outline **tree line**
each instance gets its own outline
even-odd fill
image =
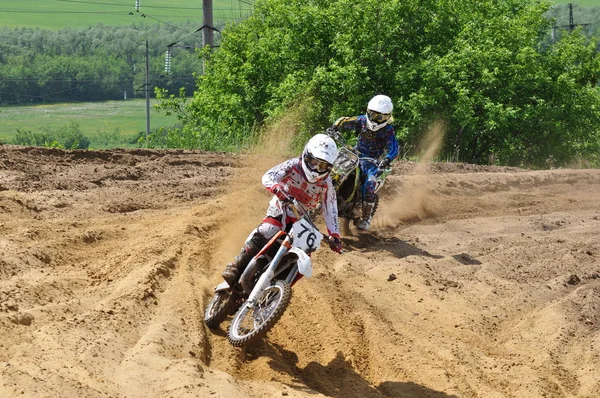
[[[279,120],[294,109],[303,109],[293,127],[306,137],[327,127],[338,117],[362,113],[373,94],[385,93],[395,101],[394,124],[406,157],[418,156],[423,138],[432,126],[441,126],[445,135],[438,159],[476,163],[539,167],[567,165],[580,160],[598,166],[600,147],[600,60],[596,41],[575,30],[554,43],[548,38],[554,21],[547,15],[552,9],[551,2],[539,0],[257,0],[251,18],[223,30],[221,48],[213,53],[205,52],[206,68],[191,99],[166,90],[159,91],[162,109],[179,114],[182,127],[161,134],[164,143],[182,137],[191,145],[214,142],[209,137],[216,137],[228,146],[240,145],[253,139],[248,130],[257,131],[271,121]]]
[[[13,28],[3,27],[0,31],[0,105],[82,101],[102,101],[145,96],[146,39],[148,43],[150,85],[176,91],[183,87],[191,93],[195,87],[194,73],[201,73],[202,63],[194,49],[202,47],[202,36],[197,23],[187,22],[178,25],[156,24],[151,25],[135,24],[128,26],[108,26],[100,25],[83,28],[65,28],[57,31],[29,28]],[[172,49],[171,72],[165,73],[165,58],[167,46],[172,43],[177,43]]]
[[[582,160],[591,164],[600,164],[600,96],[598,85],[600,66],[597,40],[578,29],[573,32],[561,30],[556,41],[550,39],[554,18],[565,18],[563,11],[544,0],[290,0],[256,0],[254,13],[245,21],[219,29],[220,48],[214,51],[204,49],[198,54],[180,46],[200,48],[201,36],[196,23],[90,27],[56,31],[22,28],[0,28],[0,104],[9,104],[104,100],[143,95],[145,88],[145,40],[149,43],[151,86],[156,87],[162,111],[178,114],[180,124],[170,130],[154,132],[142,145],[234,150],[252,142],[264,126],[296,111],[294,124],[300,141],[329,125],[340,116],[363,113],[369,98],[380,92],[391,96],[395,103],[395,127],[406,158],[418,156],[422,139],[432,125],[441,126],[445,134],[439,160],[540,167],[563,165]],[[165,51],[169,43],[178,43],[173,49],[172,73],[164,72]],[[599,14],[589,13],[585,18],[595,18]]]

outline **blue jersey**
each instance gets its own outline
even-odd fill
[[[356,148],[361,155],[366,157],[370,157],[378,159],[385,155],[391,161],[397,157],[399,152],[398,142],[392,125],[387,125],[376,131],[372,131],[367,128],[366,119],[366,115],[351,117],[343,117],[337,120],[334,125],[339,131],[354,131],[358,136],[358,140]]]

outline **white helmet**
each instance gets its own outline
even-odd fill
[[[335,141],[330,137],[324,134],[315,134],[307,143],[302,154],[302,160],[301,158],[302,167],[308,181],[314,183],[327,177],[333,166],[333,164],[337,157],[338,151]]]
[[[369,101],[367,108],[367,126],[369,130],[376,131],[387,125],[392,116],[393,106],[392,100],[387,95],[377,95]]]

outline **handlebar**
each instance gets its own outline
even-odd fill
[[[332,236],[327,234],[323,234],[315,224],[311,217],[309,213],[300,202],[299,202],[294,198],[290,196],[290,201],[284,202],[284,206],[291,208],[295,215],[298,220],[302,217],[307,221],[323,236],[323,240],[330,244],[334,243],[336,238]],[[298,208],[300,208],[304,211],[302,216],[299,215]],[[337,254],[342,254],[345,252],[341,249]],[[284,213],[283,217],[285,217],[285,209]]]
[[[295,198],[291,197],[290,196],[290,201],[288,204],[288,208],[289,206],[292,210],[296,219],[300,219],[301,217],[299,213],[298,208],[299,206],[302,207],[298,201]]]
[[[358,156],[360,161],[366,161],[372,163],[378,167],[382,164],[380,159],[372,158],[374,157],[361,156],[361,154],[357,152],[355,148],[348,145],[339,131],[333,127],[329,127],[325,132],[328,136],[335,140],[336,142],[342,146],[349,148]],[[391,170],[391,167],[385,168]]]
[[[377,165],[378,165],[380,161],[378,159],[370,157],[360,156],[359,159],[363,161],[368,161]]]
[[[319,230],[319,228],[315,225],[313,220],[309,213],[300,202],[299,202],[294,198],[290,196],[290,201],[285,203],[293,212],[296,219],[299,219],[303,217],[316,229]],[[334,237],[323,233],[323,238],[329,243],[333,242]],[[299,213],[299,209],[302,209],[303,214],[302,217]]]

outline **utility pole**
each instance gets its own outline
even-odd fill
[[[213,46],[213,15],[212,0],[203,0],[203,17],[204,21],[202,29],[203,35],[203,49],[208,45],[211,49]],[[204,74],[205,68],[205,59],[203,59],[202,64],[202,74]]]
[[[571,3],[569,3],[569,29],[571,33],[573,31],[575,27],[573,15],[573,4]]]
[[[148,41],[146,38],[145,65],[146,63],[145,78],[145,82],[146,104],[146,141],[150,133],[150,94],[149,71],[149,52]]]
[[[203,27],[203,47],[207,46],[213,47],[213,13],[212,0],[203,0],[203,20],[204,18]]]
[[[579,26],[585,27],[590,25],[590,23],[580,24],[575,24],[574,22],[573,9],[573,3],[569,3],[569,24],[567,25],[558,26],[554,25],[553,30],[552,38],[554,43],[556,39],[556,32],[557,28],[569,28],[569,32],[573,32],[576,27]]]

